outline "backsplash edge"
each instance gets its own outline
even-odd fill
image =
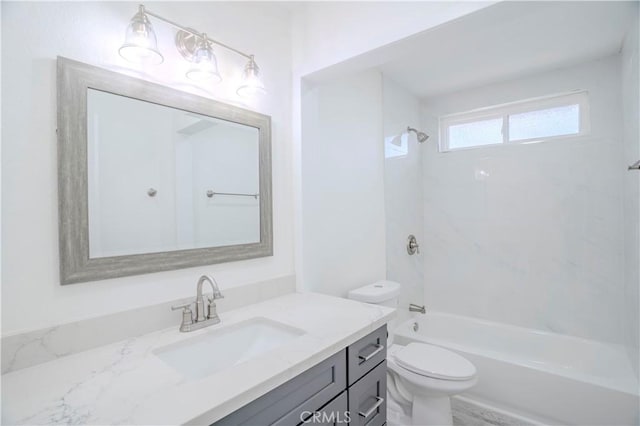
[[[180,324],[181,312],[171,311],[170,306],[191,301],[195,298],[195,290],[194,296],[175,300],[145,307],[45,328],[20,334],[1,337],[1,373],[5,374],[69,355],[174,326],[178,328]],[[222,313],[248,305],[260,302],[296,291],[295,275],[284,276],[223,290],[225,297],[217,301],[218,312]]]

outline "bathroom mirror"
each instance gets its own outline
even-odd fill
[[[60,269],[61,283],[66,284],[239,260],[272,255],[270,117],[247,110],[64,58],[58,58],[58,128]]]

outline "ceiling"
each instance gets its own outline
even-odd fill
[[[625,35],[635,15],[639,12],[639,2],[577,2],[504,2],[382,48],[376,54],[377,67],[386,75],[420,97],[428,97],[474,87],[498,81],[515,78],[537,72],[567,66],[619,52]]]

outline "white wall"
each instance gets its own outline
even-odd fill
[[[4,143],[2,142],[3,136],[0,131],[0,188],[3,188],[2,184],[4,180],[2,171],[3,167],[2,156],[2,152],[4,149]],[[3,300],[1,288],[2,288],[3,274],[3,262],[0,260],[0,316],[1,319],[3,314],[2,304],[3,306],[2,299]],[[3,223],[2,214],[0,214],[0,259],[3,259],[3,250],[2,246],[3,236]],[[1,82],[2,81],[3,65],[2,55],[0,53],[0,99],[3,99],[3,88]],[[2,109],[0,104],[0,129],[3,129]],[[3,198],[0,194],[0,212],[4,211],[2,207],[3,204],[2,199]],[[0,22],[3,22],[2,6],[0,4]],[[2,32],[0,29],[0,48],[2,45]],[[2,411],[0,407],[0,416]],[[1,390],[1,384],[0,386],[0,392]]]
[[[249,194],[259,194],[258,129],[225,121],[196,118],[183,111],[104,92],[93,90],[89,92],[87,108],[89,180],[89,244],[91,257],[103,257],[260,242],[260,215],[258,198],[239,196],[216,195],[208,198],[207,191]],[[150,187],[157,191],[154,196],[147,195]]]
[[[117,49],[122,42],[126,25],[137,9],[137,3],[103,2],[58,2],[52,3],[2,2],[2,90],[3,125],[2,130],[2,335],[154,304],[193,295],[197,277],[204,272],[215,275],[223,288],[293,274],[293,232],[291,156],[291,57],[290,13],[285,7],[267,3],[203,3],[168,2],[146,3],[148,8],[186,25],[195,27],[235,47],[254,53],[263,73],[270,94],[246,106],[272,116],[273,164],[274,256],[260,259],[60,287],[58,273],[55,59],[58,55],[133,74],[129,64],[118,56]],[[185,85],[184,72],[188,65],[173,48],[173,30],[159,22],[155,26],[166,61],[157,68],[139,69],[138,75],[178,88],[237,103],[234,91],[244,59],[216,48],[225,82],[214,88],[204,90]]]
[[[89,164],[88,183],[89,237],[90,257],[94,258],[151,252],[160,252],[176,248],[175,216],[176,194],[173,139],[174,135],[173,118],[175,110],[121,96],[90,89],[87,99],[87,160]],[[146,192],[153,187],[157,192],[157,196],[151,197]]]
[[[311,113],[305,109],[305,91],[302,78],[309,78],[311,74],[343,61],[353,61],[353,72],[365,71],[388,60],[387,54],[392,54],[391,49],[380,52],[374,50],[470,13],[488,6],[494,2],[302,2],[293,7],[292,34],[293,82],[292,93],[293,167],[294,179],[296,275],[299,288],[305,289],[310,288],[323,291],[317,283],[322,277],[314,277],[316,270],[307,270],[308,253],[313,253],[322,243],[313,241],[314,248],[306,250],[307,241],[305,229],[311,229],[306,222],[305,202],[302,197],[307,194],[308,189],[303,181],[308,165],[302,152],[307,148],[309,131],[305,127],[303,116]],[[355,279],[349,274],[344,278],[350,287],[357,281],[364,282],[380,275],[376,272]],[[335,288],[331,287],[328,291],[338,294],[345,292],[337,283]],[[371,56],[362,61],[356,56],[369,52]],[[378,257],[385,249],[382,245],[375,248]],[[377,271],[380,265],[368,265]],[[322,244],[331,247],[331,240]],[[348,74],[338,72],[340,78]],[[315,278],[316,284],[308,283]],[[381,174],[374,179],[382,179]],[[327,263],[326,268],[334,266]],[[310,259],[314,264],[317,259]],[[379,162],[375,167],[381,167]],[[356,222],[354,226],[361,226]]]
[[[434,138],[424,149],[424,207],[425,303],[434,309],[528,327],[618,343],[624,341],[622,312],[624,308],[622,183],[625,170],[621,165],[622,140],[620,58],[614,56],[594,62],[425,100],[424,109],[427,130]],[[567,91],[575,89],[588,89],[591,105],[591,135],[583,138],[571,138],[535,144],[488,147],[445,153],[437,153],[437,116],[528,98]]]
[[[206,196],[206,191],[249,194],[259,194],[258,130],[255,128],[223,125],[211,128],[191,137],[195,153],[193,160],[196,186],[194,193],[195,229],[194,233],[196,246],[203,247],[214,245],[219,246],[260,242],[260,207],[259,198],[217,195],[210,198]]]
[[[411,234],[415,235],[419,244],[429,244],[423,237],[422,168],[422,149],[424,145],[417,142],[415,134],[408,134],[406,130],[407,126],[421,129],[420,100],[394,81],[385,77],[383,81],[383,118],[385,153],[385,195],[387,279],[401,283],[399,321],[409,315],[408,308],[409,303],[422,304],[424,297],[424,273],[423,266],[424,260],[422,252],[410,256],[407,251],[407,237]]]
[[[630,357],[637,376],[639,371],[640,309],[639,304],[640,290],[640,171],[628,171],[624,178],[624,236],[625,260],[624,277],[625,281],[624,290],[626,305],[624,321],[626,330],[625,342],[628,348]],[[639,126],[640,114],[640,79],[639,64],[638,17],[637,12],[635,23],[629,31],[624,43],[622,53],[622,98],[624,155],[622,168],[640,160],[640,130]]]
[[[302,282],[305,289],[345,297],[347,290],[385,278],[386,271],[385,262],[384,165],[382,139],[382,94],[381,75],[374,70],[307,88],[303,95],[303,131],[302,163],[303,267]]]
[[[492,1],[458,1],[454,2],[442,1],[414,2],[409,1],[377,2],[318,2],[302,3],[295,13],[296,25],[297,30],[295,34],[299,46],[294,57],[296,70],[302,75],[307,74],[338,63],[377,48],[413,35],[496,3]]]

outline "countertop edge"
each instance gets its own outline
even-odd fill
[[[216,330],[199,330],[191,334],[179,333],[174,327],[67,356],[2,375],[2,423],[14,424],[212,424],[264,395],[338,352],[392,320],[397,315],[394,308],[367,304],[332,296],[315,293],[296,292],[227,312],[224,325],[233,327],[258,317],[304,331],[299,340],[295,339],[277,352],[270,352],[246,364],[241,363],[215,374],[192,379],[165,363],[154,351],[210,333],[215,334]]]
[[[386,324],[397,314],[394,309],[376,321],[345,338],[337,342],[330,347],[320,351],[311,357],[298,363],[284,372],[275,375],[269,380],[256,385],[246,391],[246,393],[222,404],[214,407],[206,413],[197,416],[182,424],[189,425],[210,425],[266,394],[270,391],[274,389],[338,352],[345,349],[350,345]]]

